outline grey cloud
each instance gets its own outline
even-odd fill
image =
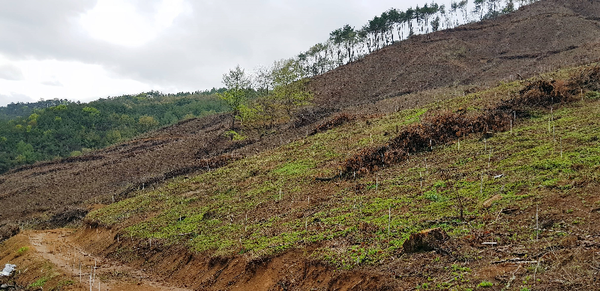
[[[148,44],[138,48],[122,47],[92,39],[75,26],[77,17],[95,6],[96,0],[60,0],[50,1],[22,0],[18,1],[0,0],[0,54],[19,59],[26,58],[68,60],[101,65],[117,77],[128,78],[151,84],[179,88],[186,91],[220,86],[221,75],[238,64],[250,71],[259,65],[269,65],[275,60],[291,57],[328,38],[329,32],[347,23],[359,27],[375,15],[393,6],[397,1],[334,0],[328,1],[315,0],[291,1],[262,0],[258,1],[236,0],[223,1],[209,0],[187,0],[191,10],[174,20],[173,25]],[[132,0],[142,15],[152,16],[156,9],[158,0]],[[416,0],[424,3],[430,0]]]
[[[6,95],[0,94],[0,106],[5,106],[11,103],[26,102],[34,102],[35,100],[29,96],[12,92],[11,93],[10,95]]]
[[[7,65],[0,65],[0,79],[6,79],[4,80],[14,81],[23,80],[24,78],[22,71],[17,67],[13,65],[9,64],[5,64]]]

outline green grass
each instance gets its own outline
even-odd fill
[[[44,277],[39,279],[33,283],[32,283],[27,287],[30,288],[43,287],[45,284],[49,279],[50,278]]]
[[[322,247],[310,254],[313,259],[322,260],[341,269],[351,269],[362,266],[377,265],[400,254],[403,242],[414,232],[438,226],[454,237],[464,237],[485,227],[487,223],[477,219],[516,205],[523,209],[531,207],[538,197],[554,193],[558,195],[581,195],[582,200],[591,195],[573,187],[573,182],[598,180],[600,163],[600,101],[591,99],[554,110],[553,133],[548,131],[549,112],[537,111],[532,118],[518,120],[512,134],[508,132],[496,133],[484,143],[480,136],[472,136],[461,141],[460,152],[455,144],[435,147],[433,152],[414,155],[407,162],[387,167],[376,173],[351,179],[316,183],[314,176],[329,177],[338,173],[339,163],[365,147],[385,143],[396,129],[418,121],[425,114],[439,109],[482,108],[494,96],[519,91],[521,84],[515,82],[452,100],[435,103],[420,109],[402,111],[366,122],[357,121],[233,163],[225,167],[187,179],[179,178],[155,190],[138,192],[136,196],[90,213],[86,219],[121,230],[121,235],[142,240],[158,240],[165,244],[185,244],[192,250],[212,256],[229,256],[244,254],[253,257],[262,257],[280,253],[291,248],[302,248],[312,243],[323,243]],[[466,283],[471,270],[453,265],[450,271],[455,278],[443,288],[465,284],[473,287],[490,287],[491,282]],[[515,242],[531,238],[532,232],[527,226],[504,224],[498,226],[511,233],[512,237],[498,238]],[[489,209],[481,209],[482,202],[497,194],[504,197]],[[465,217],[476,218],[471,223],[464,223],[458,218],[461,210]],[[580,225],[587,222],[574,216],[568,223]],[[478,260],[475,253],[468,260]]]
[[[16,255],[17,257],[22,255],[28,251],[29,249],[28,245],[23,247],[19,248],[16,253]]]

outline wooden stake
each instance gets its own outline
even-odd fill
[[[481,195],[483,195],[483,172],[482,170],[481,177],[480,192]]]
[[[536,241],[538,241],[539,237],[539,221],[538,217],[539,209],[539,205],[536,205]]]
[[[560,157],[563,158],[563,151],[562,140],[562,136],[560,139],[560,149],[561,147],[560,153]]]
[[[388,235],[392,234],[391,233],[391,206],[390,204],[388,211]]]

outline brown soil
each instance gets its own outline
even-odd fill
[[[87,228],[77,234],[76,242],[86,247],[86,251],[97,254],[114,262],[126,262],[128,266],[138,269],[147,270],[154,276],[158,278],[164,278],[170,284],[198,290],[376,290],[387,289],[386,280],[375,273],[350,272],[337,270],[334,267],[307,259],[308,255],[319,246],[309,246],[305,249],[289,251],[279,256],[256,259],[243,256],[228,258],[211,257],[200,254],[191,253],[183,246],[173,245],[169,246],[163,245],[160,241],[140,240],[122,237],[108,229],[95,228]]]
[[[184,291],[192,289],[179,288],[167,285],[161,280],[157,280],[141,270],[122,265],[118,262],[95,256],[85,251],[73,240],[77,237],[72,229],[57,229],[45,231],[26,231],[6,243],[30,247],[22,256],[16,256],[15,252],[3,254],[0,258],[0,262],[8,261],[16,264],[18,273],[13,275],[18,283],[27,286],[39,278],[23,275],[26,271],[19,272],[19,270],[38,269],[40,264],[50,271],[50,277],[58,276],[70,279],[73,283],[63,287],[69,290],[89,290],[89,285],[93,284],[93,290],[113,290],[117,291],[140,290],[163,290]],[[50,280],[45,287],[47,288],[57,283]]]
[[[385,48],[360,60],[317,77],[311,83],[316,95],[318,104],[325,107],[338,108],[342,105],[372,103],[379,100],[434,88],[459,85],[469,85],[484,86],[521,78],[527,78],[560,68],[589,63],[600,58],[600,31],[599,26],[600,2],[585,0],[546,0],[524,7],[517,12],[497,18],[425,35],[421,35]],[[400,105],[405,108],[415,104],[428,104],[429,100],[411,99]]]

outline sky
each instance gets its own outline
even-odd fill
[[[432,0],[327,0],[125,0],[0,0],[0,107],[15,102],[32,102],[57,98],[88,102],[96,99],[155,90],[165,93],[187,92],[221,87],[222,75],[238,65],[250,72],[261,66],[268,66],[277,60],[293,57],[328,38],[330,32],[347,24],[360,28],[370,19],[392,7],[403,10],[430,2]],[[447,1],[435,1],[442,5]]]

